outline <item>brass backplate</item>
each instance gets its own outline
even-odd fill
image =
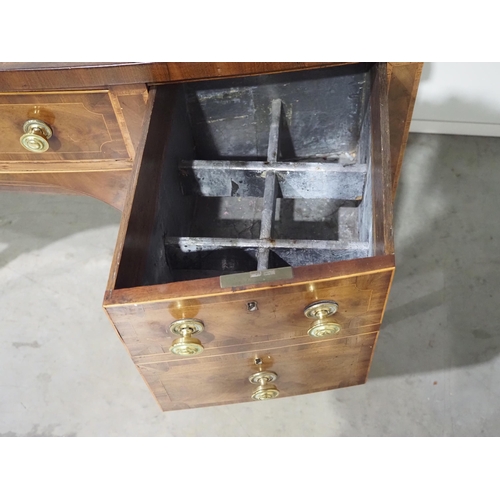
[[[322,318],[330,316],[336,313],[338,309],[338,303],[332,300],[321,300],[310,304],[305,308],[304,312],[305,316],[309,318],[314,319]]]
[[[292,267],[285,267],[281,268],[254,271],[220,276],[220,284],[221,288],[226,288],[243,286],[267,282],[292,279],[293,277],[293,271]]]
[[[255,390],[252,394],[252,399],[257,401],[271,399],[278,397],[280,393],[276,386],[273,384],[266,384],[261,386]]]

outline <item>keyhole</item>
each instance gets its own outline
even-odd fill
[[[249,312],[253,312],[258,310],[258,304],[256,301],[252,301],[247,303],[247,309]]]

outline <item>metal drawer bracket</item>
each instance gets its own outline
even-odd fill
[[[292,267],[284,267],[282,268],[268,269],[220,276],[220,284],[221,288],[239,287],[240,286],[253,285],[259,283],[270,282],[280,280],[287,280],[293,278],[293,271]]]

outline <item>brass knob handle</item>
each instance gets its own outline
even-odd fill
[[[179,335],[181,338],[174,340],[169,350],[174,354],[184,356],[190,356],[198,354],[202,352],[204,348],[199,339],[191,337],[201,332],[204,330],[204,326],[203,322],[197,319],[181,319],[173,322],[170,326],[170,331],[174,334]]]
[[[52,138],[52,129],[42,121],[36,119],[32,119],[25,122],[23,126],[24,135],[21,136],[20,141],[21,145],[27,150],[31,152],[41,153],[47,151],[49,147],[48,139]]]
[[[317,338],[334,335],[339,333],[342,327],[337,323],[325,319],[336,313],[338,309],[338,304],[334,301],[323,300],[315,302],[307,306],[304,311],[305,316],[315,320],[307,333],[311,336]]]
[[[277,374],[273,372],[266,371],[262,371],[254,374],[249,377],[249,381],[253,384],[258,384],[259,386],[252,394],[252,399],[257,400],[262,400],[275,398],[279,395],[279,391],[275,385],[271,383],[277,379]]]

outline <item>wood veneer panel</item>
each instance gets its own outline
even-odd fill
[[[340,307],[331,320],[342,327],[337,337],[356,335],[365,328],[378,329],[381,322],[393,274],[393,268],[376,273],[357,275],[335,279],[326,279],[322,281],[312,281],[288,287],[270,287],[259,290],[249,290],[245,293],[229,294],[221,290],[218,295],[189,299],[179,296],[169,301],[153,302],[137,302],[119,306],[107,306],[107,311],[125,343],[133,356],[141,354],[166,353],[171,357],[176,357],[168,352],[176,336],[169,332],[169,326],[173,321],[183,318],[196,318],[204,322],[205,330],[197,336],[207,350],[220,347],[272,340],[306,337],[313,321],[305,317],[304,308],[317,300],[335,300]],[[258,310],[250,312],[246,306],[250,301],[258,304]]]
[[[143,248],[148,248],[154,225],[154,215],[157,210],[157,203],[163,153],[165,146],[165,139],[172,124],[168,118],[172,102],[172,93],[167,89],[152,88],[150,92],[144,118],[142,134],[138,146],[124,208],[124,213],[122,217],[108,284],[108,289],[114,289],[117,277],[117,271],[121,263],[125,278],[132,281],[136,280],[143,272],[147,255]],[[126,244],[129,250],[122,259],[123,248]],[[136,216],[131,219],[132,209]],[[139,179],[139,172],[143,172],[143,176]]]
[[[0,149],[0,162],[32,162],[36,163],[66,161],[84,161],[130,159],[109,95],[106,91],[96,92],[30,93],[20,93],[0,94],[0,131],[2,138]],[[49,149],[41,154],[26,151],[20,143],[20,138],[23,134],[23,124],[29,119],[39,119],[52,128],[52,136],[49,140]]]
[[[255,363],[257,357],[263,362],[260,368],[274,372],[279,376],[274,383],[280,391],[279,398],[340,388],[364,383],[369,369],[377,334],[372,333],[343,339],[313,342],[295,345],[290,344],[275,348],[255,343],[250,351],[214,356],[203,359],[193,359],[171,362],[140,364],[138,368],[163,410],[174,410],[253,401],[250,396],[257,387],[249,382],[248,377],[259,370]]]
[[[134,85],[115,86],[110,89],[110,95],[122,132],[127,143],[127,147],[131,147],[131,157],[134,158],[142,135],[144,119],[148,97],[148,88],[143,84]]]
[[[388,101],[390,121],[390,148],[392,179],[392,194],[394,199],[398,183],[404,155],[408,138],[410,125],[423,66],[423,63],[387,63],[390,70],[389,97]]]
[[[345,63],[307,62],[303,63],[297,62],[226,62],[188,63],[184,62],[174,62],[168,63],[168,67],[171,81],[182,81],[230,77],[283,72],[349,64]]]
[[[34,172],[6,172],[0,173],[0,190],[15,191],[23,191],[54,194],[64,194],[87,195],[103,201],[119,210],[123,210],[125,199],[131,176],[131,168],[121,170],[58,172],[44,172],[40,173]]]
[[[372,141],[372,168],[377,169],[377,175],[372,174],[373,220],[374,255],[394,254],[393,230],[392,187],[389,141],[389,125],[387,79],[387,69],[385,63],[378,63],[372,74],[372,86],[371,101],[372,123],[371,131]]]
[[[158,63],[16,63],[3,63],[0,67],[0,91],[39,91],[69,89],[91,89],[108,88],[115,85],[146,83],[164,83],[170,81],[167,63]]]
[[[226,76],[242,76],[261,73],[268,73],[337,65],[347,63],[286,63],[272,62],[250,63],[209,63],[156,62],[152,63],[0,63],[0,91],[21,91],[69,89],[106,88],[114,85],[135,84],[139,83],[158,84],[182,80],[216,78]]]

